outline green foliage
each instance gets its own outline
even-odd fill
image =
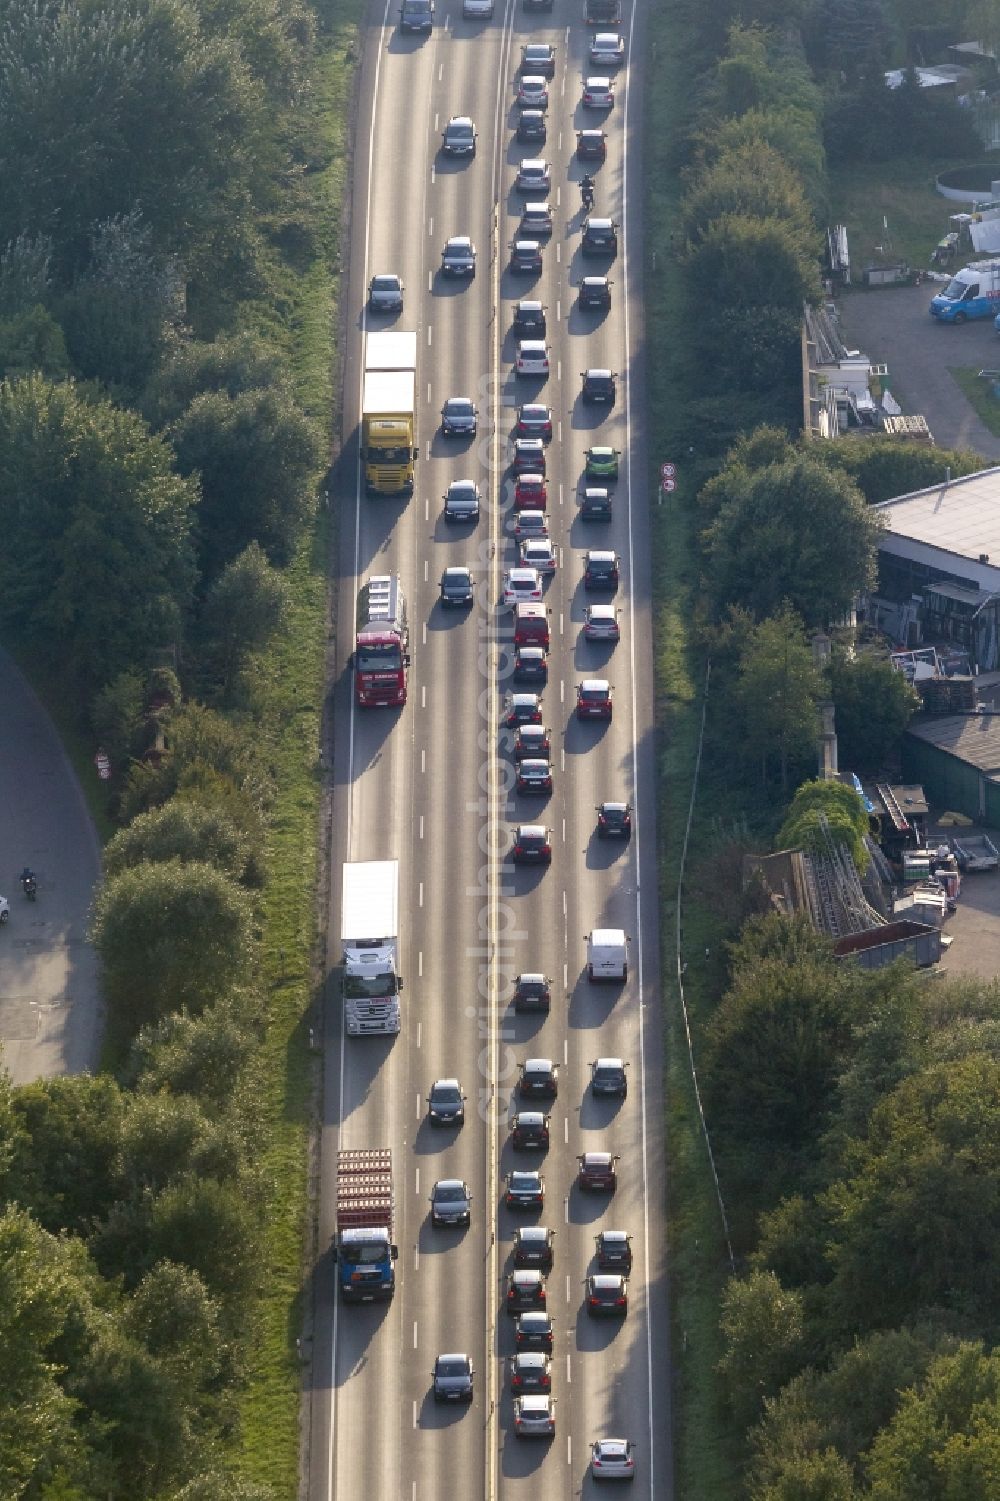
[[[801,1366],[804,1330],[801,1296],[795,1292],[784,1289],[772,1273],[755,1272],[744,1278],[732,1278],[726,1290],[719,1322],[727,1348],[720,1367],[729,1402],[739,1421],[746,1425],[759,1419],[763,1403],[776,1396],[781,1387]]]
[[[10,380],[27,375],[37,373],[52,381],[65,378],[70,368],[64,333],[60,326],[43,306],[36,304],[0,321],[0,377]]]
[[[699,241],[688,249],[687,264],[692,298],[711,311],[718,322],[730,308],[735,311],[748,305],[767,311],[768,316],[783,314],[801,316],[802,302],[818,300],[820,285],[813,247],[801,243],[797,225],[789,225],[783,218],[730,212],[720,214],[703,232]]]
[[[798,241],[804,259],[814,253],[816,232],[798,175],[774,148],[758,140],[751,140],[715,155],[711,164],[702,167],[682,203],[682,229],[688,240],[698,243],[711,225],[723,216],[732,215],[764,221],[783,220],[789,239]]]
[[[697,147],[700,159],[710,164],[720,157],[749,148],[767,147],[776,152],[799,176],[810,202],[816,207],[824,201],[825,151],[817,132],[815,113],[807,108],[778,104],[767,107],[754,107],[737,116],[713,121],[698,138]]]
[[[923,88],[911,73],[897,90],[887,88],[880,67],[866,71],[852,88],[844,87],[831,95],[824,124],[825,151],[832,166],[844,163],[890,162],[897,158],[939,160],[978,160],[983,150],[969,111],[963,109],[954,101],[934,97],[937,91]]]
[[[949,476],[956,478],[979,471],[988,463],[983,457],[969,450],[953,450],[924,446],[884,437],[873,436],[860,442],[845,441],[811,446],[809,451],[831,467],[849,474],[870,505],[945,482]]]
[[[253,952],[253,910],[249,895],[224,873],[207,864],[175,860],[128,869],[106,881],[95,902],[93,937],[103,968],[107,999],[121,1035],[131,1036],[144,1024],[158,1019],[170,1011],[186,1008],[196,1013],[223,996],[247,975]]]
[[[110,1077],[83,1075],[39,1080],[18,1089],[13,1100],[17,1128],[16,1149],[9,1180],[9,1197],[26,1206],[41,1225],[52,1232],[83,1234],[102,1216],[117,1193],[120,1181],[119,1148],[127,1100]]]
[[[847,846],[859,871],[863,873],[869,861],[864,841],[868,828],[868,817],[861,797],[853,787],[838,781],[817,780],[803,783],[796,791],[784,823],[777,836],[777,848],[805,849],[822,855],[828,846],[821,820],[825,819],[830,838]]]
[[[134,751],[143,720],[143,676],[137,669],[127,668],[105,685],[96,695],[90,709],[90,719],[99,744],[105,749],[115,770],[125,767]]]
[[[920,707],[919,696],[903,675],[895,670],[887,658],[864,655],[849,658],[835,651],[830,670],[831,694],[835,705],[839,763],[861,776],[874,775],[884,770],[888,762],[897,760],[902,734]]]
[[[858,1496],[850,1467],[831,1449],[821,1453],[795,1454],[790,1457],[778,1481],[752,1491],[752,1501],[854,1501]]]
[[[930,1501],[994,1501],[1000,1481],[1000,1355],[969,1343],[933,1362],[919,1386],[904,1393],[897,1413],[886,1429],[877,1436],[868,1461],[872,1501],[910,1501],[916,1494]]]
[[[284,378],[283,363],[274,347],[258,335],[243,331],[208,342],[174,337],[168,345],[166,356],[144,396],[143,406],[151,423],[160,427],[177,420],[198,396],[205,393],[222,393],[233,399],[247,392],[281,384]]]
[[[144,1092],[196,1096],[208,1117],[224,1114],[231,1106],[243,1070],[249,1060],[253,1045],[253,1023],[260,1009],[228,999],[195,1016],[173,1013],[138,1034],[122,1077],[124,1082]]]
[[[760,765],[763,781],[776,764],[782,788],[786,787],[790,769],[804,766],[815,753],[818,724],[816,703],[822,695],[822,680],[803,632],[801,622],[792,610],[785,609],[748,630],[740,652],[735,704],[739,715],[742,755]]]
[[[207,671],[218,683],[224,696],[230,695],[238,672],[251,656],[263,649],[283,624],[289,608],[289,588],[280,573],[270,565],[258,544],[254,541],[226,567],[212,585],[203,608],[201,624],[204,641],[203,654]]]
[[[248,871],[253,874],[247,838],[220,809],[206,807],[175,797],[164,804],[138,816],[109,842],[105,852],[105,871],[110,878],[145,862],[159,863],[176,860],[200,862],[214,866],[237,882],[248,885]]]
[[[246,726],[233,723],[214,710],[195,704],[187,704],[170,719],[170,753],[157,764],[133,765],[123,796],[122,815],[129,819],[172,798],[178,792],[191,801],[204,802],[228,814],[230,820],[256,844],[261,834],[261,816],[271,792],[266,771],[262,770]]]

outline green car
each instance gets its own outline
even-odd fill
[[[613,448],[605,446],[593,446],[586,451],[586,478],[593,478],[598,477],[617,480],[619,472],[619,451]]]

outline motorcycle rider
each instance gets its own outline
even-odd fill
[[[583,207],[588,210],[593,208],[595,199],[595,186],[594,179],[587,173],[580,181],[580,187]]]
[[[20,878],[20,882],[26,896],[32,898],[35,894],[37,884],[35,875],[29,866],[25,866],[22,871]]]

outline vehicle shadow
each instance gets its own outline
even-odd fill
[[[517,1438],[513,1431],[513,1412],[511,1403],[510,1419],[501,1444],[501,1468],[504,1476],[511,1479],[526,1478],[535,1475],[541,1467],[553,1441],[552,1437],[545,1438],[537,1437],[521,1440]]]
[[[611,723],[609,719],[596,719],[580,720],[573,709],[566,727],[563,742],[567,755],[585,754],[608,735]]]
[[[583,676],[594,675],[604,675],[617,647],[617,643],[609,640],[590,640],[584,635],[582,627],[573,648],[573,656],[574,670]]]
[[[606,1351],[614,1341],[626,1320],[622,1317],[603,1316],[593,1317],[587,1312],[585,1300],[586,1296],[586,1288],[585,1283],[582,1290],[584,1299],[578,1309],[575,1328],[576,1349],[582,1352],[597,1352]]]
[[[568,324],[569,335],[585,335],[596,333],[607,320],[610,315],[610,309],[583,309],[575,299],[569,311]],[[584,262],[584,268],[573,284],[577,286],[584,275],[602,275],[606,272],[600,267],[591,271],[586,270],[586,262]]]
[[[574,1029],[587,1030],[603,1026],[613,1011],[616,1003],[625,990],[625,985],[620,982],[595,984],[589,980],[584,969],[572,989],[567,1004],[567,1024]]]
[[[461,1420],[476,1403],[436,1402],[433,1393],[433,1380],[431,1376],[431,1384],[422,1401],[418,1416],[418,1428],[440,1430],[449,1428],[457,1421]]]
[[[594,1223],[607,1211],[614,1201],[614,1194],[605,1192],[583,1192],[574,1181],[569,1198],[569,1218],[572,1223],[583,1225]]]
[[[453,1148],[464,1126],[433,1126],[425,1113],[422,1119],[414,1139],[413,1148],[418,1155],[425,1156],[435,1155]]]
[[[443,632],[452,630],[468,622],[473,613],[474,606],[464,607],[450,607],[446,608],[438,601],[433,607],[427,622],[429,631]]]
[[[614,406],[600,403],[587,403],[583,401],[582,395],[578,394],[574,399],[571,415],[571,426],[574,430],[583,431],[593,431],[600,427],[604,422],[614,411]]]
[[[586,848],[585,858],[586,868],[592,870],[607,870],[613,867],[622,855],[628,855],[631,841],[623,839],[600,838],[595,832],[591,835]]]
[[[595,1096],[588,1086],[582,1097],[579,1112],[579,1122],[581,1129],[591,1131],[607,1129],[620,1114],[626,1102],[623,1097]]]
[[[420,1226],[417,1243],[421,1255],[441,1254],[454,1249],[461,1244],[469,1232],[469,1227],[433,1227],[431,1220],[429,1206],[426,1215]]]
[[[439,424],[435,430],[430,442],[430,457],[435,458],[461,458],[471,450],[476,443],[478,435],[451,435],[445,436]]]
[[[467,277],[447,276],[439,270],[434,274],[432,282],[431,295],[440,298],[451,298],[459,296],[468,291],[476,280],[475,276]]]

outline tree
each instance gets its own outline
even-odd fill
[[[37,373],[51,380],[63,379],[69,372],[69,360],[63,330],[47,310],[38,303],[8,318],[0,320],[0,376],[9,380]]]
[[[816,705],[822,694],[822,681],[798,619],[792,611],[784,608],[781,613],[758,624],[748,635],[740,655],[736,702],[741,724],[741,738],[743,753],[760,764],[762,779],[766,781],[769,767],[777,761],[782,788],[786,787],[791,766],[803,764],[815,752],[818,723]]]
[[[316,429],[286,391],[278,388],[248,391],[231,398],[222,392],[200,394],[169,430],[182,472],[200,475],[202,498],[199,515],[204,571],[210,579],[255,540],[273,562],[282,563],[290,560],[301,526],[313,507],[313,488],[321,463],[321,449]]]
[[[802,107],[773,105],[765,108],[753,108],[736,117],[726,117],[712,121],[697,138],[696,147],[699,161],[708,163],[729,152],[759,145],[767,146],[779,153],[786,163],[798,173],[810,202],[818,209],[824,202],[825,155],[815,112]]]
[[[941,1355],[930,1367],[920,1385],[904,1393],[896,1416],[877,1437],[868,1458],[872,1501],[910,1501],[915,1495],[930,1501],[994,1501],[1000,1486],[1000,1355],[985,1352],[980,1344],[967,1343],[951,1354]]]
[[[783,1385],[801,1366],[804,1348],[803,1312],[801,1294],[784,1289],[771,1272],[755,1272],[744,1278],[730,1278],[723,1295],[720,1325],[726,1348],[719,1365],[730,1406],[741,1427],[757,1420],[766,1401],[775,1397]]]
[[[173,861],[136,867],[106,881],[95,902],[93,937],[103,967],[107,997],[121,1036],[130,1037],[144,1024],[170,1011],[186,1008],[196,1013],[222,996],[247,975],[253,951],[253,913],[250,897],[225,874],[204,863]]]
[[[712,311],[715,322],[724,324],[730,312],[756,307],[801,318],[802,303],[818,301],[820,290],[815,247],[803,242],[797,227],[774,215],[764,217],[727,211],[713,220],[687,252],[686,262],[690,295]]]
[[[126,1082],[139,1090],[155,1095],[163,1090],[175,1095],[193,1094],[210,1118],[230,1111],[241,1071],[255,1046],[250,1026],[253,1016],[242,1015],[249,1007],[241,1007],[226,999],[195,1017],[173,1013],[153,1026],[142,1029],[134,1043],[124,1075]]]
[[[282,385],[285,373],[280,352],[258,334],[244,330],[208,342],[182,338],[174,331],[164,359],[155,373],[143,400],[143,408],[150,422],[158,427],[177,420],[196,397],[207,392],[223,393],[231,399],[252,390]]]
[[[816,229],[798,176],[775,149],[760,141],[752,141],[732,148],[720,154],[698,174],[681,203],[681,225],[686,238],[696,243],[713,223],[725,215],[751,216],[761,220],[781,219],[799,240],[805,255],[815,250]]]
[[[949,477],[955,478],[980,471],[987,463],[981,456],[969,450],[953,450],[929,447],[883,437],[872,436],[864,441],[811,445],[810,452],[832,468],[840,469],[851,476],[870,505],[947,482]]]
[[[858,592],[874,586],[876,546],[880,523],[852,482],[805,455],[753,472],[722,507],[704,535],[709,561],[709,583],[717,611],[732,603],[744,605],[759,619],[775,613],[786,601],[808,626],[825,626],[848,610]]]
[[[42,1079],[20,1087],[12,1100],[18,1127],[18,1144],[11,1170],[10,1196],[25,1206],[47,1231],[86,1235],[93,1223],[104,1215],[122,1190],[118,1160],[128,1099],[109,1076],[79,1076]]]
[[[249,863],[248,840],[223,811],[203,807],[175,796],[164,804],[136,817],[127,828],[120,830],[107,845],[105,852],[105,873],[113,877],[144,863],[160,863],[177,860],[212,865],[236,881],[245,884]]]
[[[249,656],[262,650],[282,626],[288,612],[291,597],[288,585],[279,573],[271,567],[258,544],[253,542],[223,570],[210,589],[203,609],[202,622],[208,671],[218,680],[224,696],[229,693],[239,669]]]
[[[123,797],[122,815],[127,819],[162,803],[181,791],[185,798],[224,809],[237,827],[250,835],[260,831],[260,814],[271,796],[268,777],[246,726],[237,726],[212,709],[196,704],[186,704],[171,718],[169,754],[155,765],[133,766]]]
[[[829,840],[847,846],[856,867],[863,873],[868,863],[868,853],[864,841],[868,828],[868,816],[861,797],[852,786],[837,781],[817,779],[802,784],[796,791],[791,806],[776,840],[778,849],[804,849],[821,855],[827,851]]]
[[[850,1466],[831,1449],[820,1453],[812,1452],[806,1455],[792,1455],[783,1467],[780,1478],[772,1484],[755,1489],[752,1493],[752,1501],[853,1501],[861,1494],[856,1490]]]
[[[275,1493],[268,1487],[250,1482],[228,1471],[216,1470],[201,1474],[170,1497],[168,1501],[276,1501]]]
[[[831,692],[835,706],[839,762],[860,775],[874,775],[884,770],[889,760],[897,755],[903,733],[920,706],[920,697],[903,675],[895,669],[887,658],[864,654],[849,658],[835,651],[830,668]]]

